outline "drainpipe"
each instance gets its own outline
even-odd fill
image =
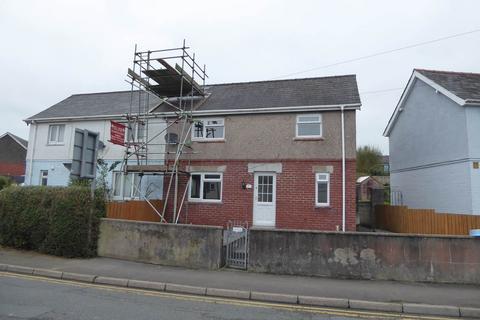
[[[346,172],[345,165],[345,134],[344,113],[344,106],[341,106],[341,125],[342,147],[342,231],[345,232],[346,230],[346,206],[345,179]]]
[[[33,142],[30,144],[29,142],[28,146],[32,145],[31,153],[30,157],[29,168],[29,181],[28,185],[32,185],[33,173],[33,160],[35,152],[35,148],[37,133],[37,129],[38,125],[34,122],[36,121],[32,121],[30,125],[34,126]],[[28,153],[28,149],[27,147],[27,151]]]

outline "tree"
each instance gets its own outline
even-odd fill
[[[357,169],[357,175],[383,175],[383,167],[382,154],[380,150],[376,147],[372,146],[363,146],[357,149],[357,157],[356,161]]]

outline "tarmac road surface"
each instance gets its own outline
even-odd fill
[[[24,275],[5,273],[0,273],[0,319],[104,319],[132,319],[136,320],[151,319],[179,319],[183,320],[198,319],[232,320],[255,319],[307,319],[311,320],[330,319],[342,320],[355,319],[399,319],[399,315],[381,313],[325,308],[319,308],[217,298],[184,295],[133,289],[98,285]],[[408,317],[404,319],[421,319],[418,317]],[[427,317],[423,319],[444,319],[433,317]]]

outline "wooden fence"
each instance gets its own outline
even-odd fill
[[[377,205],[375,208],[375,220],[376,228],[398,233],[430,234],[453,235],[468,235],[471,229],[480,229],[480,216],[476,215],[453,214],[437,213],[432,209],[410,209],[404,206]]]
[[[151,207],[146,201],[134,200],[128,201],[113,201],[107,203],[107,218],[118,219],[134,220],[139,221],[143,221],[160,222],[160,217]],[[163,209],[163,200],[150,200],[151,204],[161,213]]]

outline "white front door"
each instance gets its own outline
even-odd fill
[[[275,226],[276,206],[276,173],[254,173],[254,190],[253,213],[253,226],[268,226],[273,227]]]

